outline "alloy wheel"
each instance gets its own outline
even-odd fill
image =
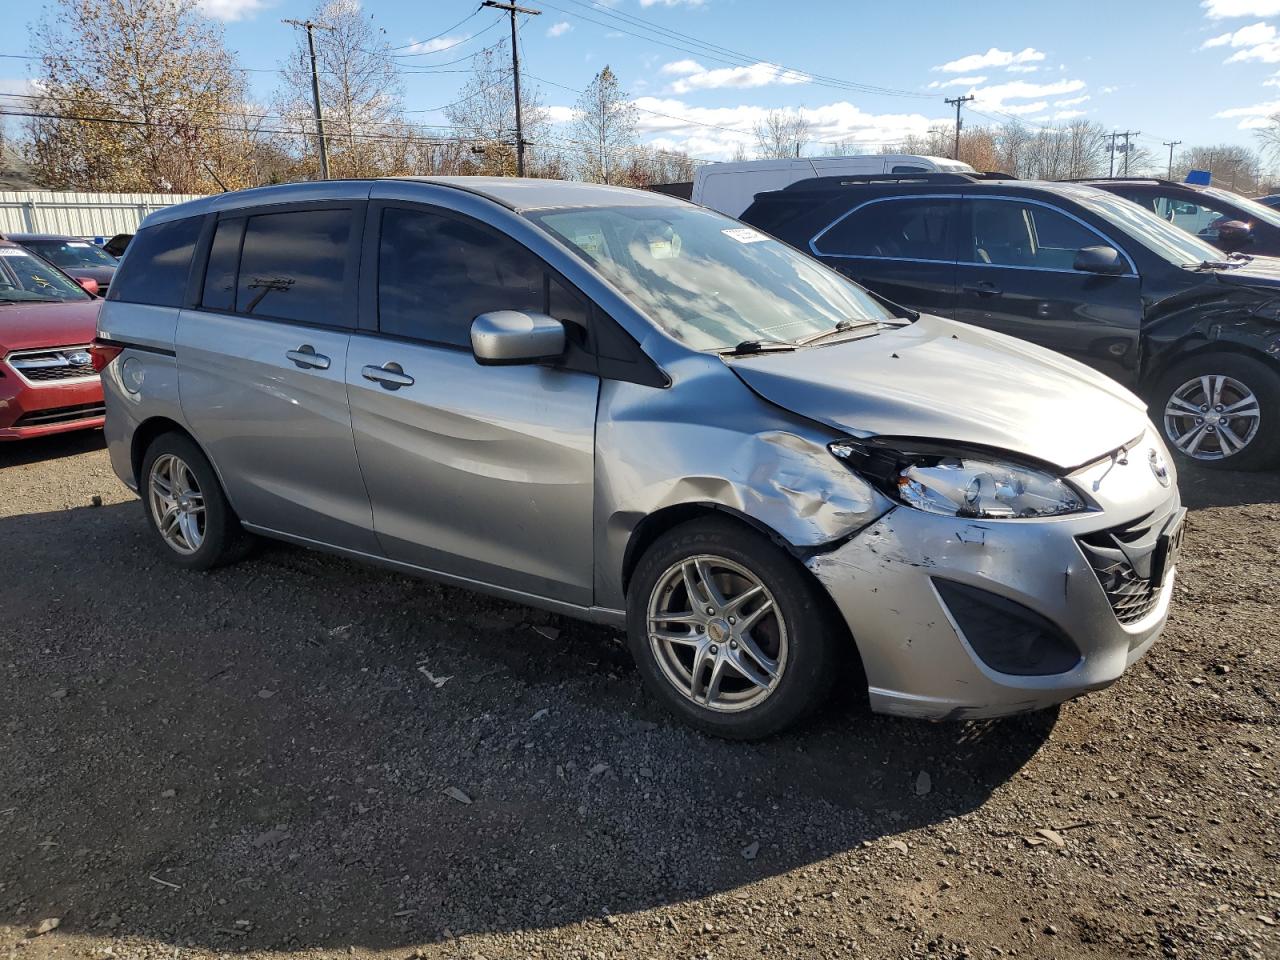
[[[650,596],[647,613],[647,629],[651,650],[665,678],[685,697],[702,707],[719,712],[736,712],[756,707],[775,690],[786,668],[788,648],[787,627],[773,595],[757,576],[739,563],[713,555],[696,555],[672,565],[659,578]]]
[[[1181,384],[1169,397],[1164,412],[1165,433],[1171,443],[1185,456],[1204,461],[1225,459],[1239,453],[1253,440],[1259,429],[1261,412],[1259,400],[1247,386],[1234,378],[1222,375],[1204,375]]]
[[[204,541],[206,522],[204,498],[197,481],[189,466],[178,455],[162,454],[152,464],[148,481],[149,505],[156,528],[167,545],[183,556],[195,553]]]

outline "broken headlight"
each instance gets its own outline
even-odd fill
[[[950,451],[927,444],[914,449],[894,449],[871,441],[849,440],[829,444],[832,454],[879,486],[899,502],[929,513],[983,519],[1007,519],[1047,517],[1082,512],[1089,508],[1081,496],[1063,480],[1046,470],[998,458],[987,452]]]

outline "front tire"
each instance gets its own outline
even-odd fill
[[[1151,418],[1160,426],[1169,448],[1184,462],[1217,469],[1259,470],[1280,466],[1280,368],[1244,354],[1214,352],[1197,355],[1177,363],[1161,376],[1152,395]]]
[[[668,709],[695,728],[724,738],[748,740],[770,736],[800,721],[827,701],[836,671],[838,644],[843,632],[836,627],[820,589],[790,555],[762,535],[730,520],[714,517],[692,520],[666,533],[647,549],[636,568],[627,596],[628,643],[647,686]]]
[[[206,570],[242,559],[252,549],[253,539],[242,527],[223,492],[211,464],[193,441],[181,433],[166,433],[156,438],[147,449],[143,459],[139,485],[148,524],[167,559],[179,566],[196,570]]]

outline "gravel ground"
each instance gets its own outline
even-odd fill
[[[849,697],[806,730],[758,745],[715,742],[673,724],[648,700],[614,632],[283,546],[268,546],[242,566],[202,575],[172,569],[145,538],[139,503],[112,476],[98,434],[0,448],[0,542],[8,558],[0,594],[0,956],[502,958],[906,957],[1280,957],[1280,837],[1276,763],[1280,714],[1279,477],[1183,472],[1191,525],[1171,624],[1152,654],[1112,688],[1048,712],[997,722],[935,725],[870,716]]]

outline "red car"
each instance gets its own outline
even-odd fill
[[[88,347],[93,341],[100,302],[67,275],[13,243],[0,241],[0,441],[29,438],[64,431],[102,427],[104,411],[102,386]]]

